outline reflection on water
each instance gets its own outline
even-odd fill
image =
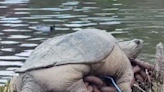
[[[116,37],[120,40],[127,40],[135,38],[140,38],[145,40],[145,46],[143,51],[139,58],[149,61],[153,61],[155,50],[155,45],[159,42],[164,40],[162,39],[164,32],[163,30],[164,26],[164,15],[163,17],[164,11],[163,0],[137,0],[139,1],[133,0],[86,0],[80,1],[68,0],[70,1],[64,0],[30,0],[32,1],[26,0],[0,0],[0,29],[1,27],[0,34],[0,84],[4,84],[7,79],[11,78],[11,76],[16,75],[13,71],[23,65],[23,63],[31,53],[35,47],[48,38],[58,35],[74,32],[83,29],[81,28],[93,27],[106,30],[112,33]],[[39,24],[43,24],[54,25],[56,26],[55,31],[49,31],[45,32],[41,31],[36,31],[29,28]]]

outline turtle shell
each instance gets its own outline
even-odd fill
[[[100,61],[106,57],[108,55],[109,55],[113,48],[116,43],[116,41],[114,37],[112,35],[105,31],[97,29],[83,29],[83,30],[68,34],[51,38],[47,40],[41,44],[37,47],[35,49],[29,57],[25,62],[23,66],[19,69],[15,71],[18,72],[24,72],[35,69],[39,69],[48,67],[57,66],[65,64],[71,64],[76,63],[74,64],[85,63],[96,63]]]

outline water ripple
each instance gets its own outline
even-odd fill
[[[30,12],[15,12],[14,14],[18,15],[23,14],[30,14]]]
[[[38,11],[40,10],[41,11],[45,10],[43,11],[54,11],[58,12],[65,11],[72,10],[72,8],[17,8],[13,9],[18,11],[20,10],[23,11],[21,10],[27,11],[31,10],[29,11],[33,10]]]
[[[79,2],[77,1],[74,1],[70,2],[62,3],[62,5],[72,5],[70,6],[74,5],[74,6],[79,4]]]
[[[88,20],[101,21],[107,21],[118,20],[116,18],[110,17],[88,17],[86,18],[79,18],[82,20]]]
[[[14,39],[23,39],[31,37],[32,36],[22,35],[11,35],[7,38]]]
[[[32,30],[20,29],[5,29],[1,31],[8,32],[30,32]]]
[[[0,6],[0,8],[9,8],[6,6]]]
[[[24,64],[21,62],[17,62],[5,61],[0,61],[0,67],[4,66],[2,67],[6,66],[4,67],[15,66],[22,66]]]
[[[25,51],[14,55],[17,55],[15,56],[27,57],[31,54],[33,50],[25,50]]]
[[[28,3],[30,1],[28,0],[6,0],[2,2],[0,2],[0,4],[17,4]]]
[[[113,21],[109,22],[102,22],[99,24],[104,25],[112,25],[121,24],[121,22],[116,21]]]
[[[95,2],[83,2],[83,4],[86,4],[89,5],[87,4],[92,5],[97,3]]]
[[[27,40],[36,41],[45,40],[47,38],[32,38],[30,39]]]
[[[14,71],[0,71],[0,75],[3,76],[13,76],[17,75],[17,73],[16,75]]]
[[[0,56],[0,60],[25,60],[27,58],[16,56]]]
[[[1,24],[4,26],[17,27],[28,26],[28,24]]]
[[[20,42],[16,41],[1,41],[0,43],[3,44],[10,44],[8,45],[14,44],[18,44]]]
[[[1,51],[9,52],[13,52],[14,50],[14,48],[2,48]]]
[[[19,46],[21,47],[34,47],[38,46],[38,44],[28,43],[24,43]]]
[[[97,25],[97,23],[89,23],[85,24],[63,24],[64,26],[69,27],[79,27],[90,26]]]

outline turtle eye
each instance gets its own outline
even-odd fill
[[[136,44],[140,44],[140,40],[136,40],[134,41]]]

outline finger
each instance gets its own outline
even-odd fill
[[[149,75],[153,76],[151,75],[153,75],[153,71],[148,71]]]
[[[136,74],[135,75],[135,79],[141,81],[139,82],[143,82],[145,80],[140,76],[142,75]]]
[[[135,78],[133,78],[133,80],[132,80],[130,85],[131,85],[132,88],[135,82]]]
[[[87,88],[89,92],[93,92],[93,87],[89,85]]]
[[[88,82],[84,82],[85,86],[88,87],[89,85],[89,83]]]
[[[133,67],[133,72],[136,73],[140,71],[140,67],[137,65]]]
[[[147,75],[145,71],[143,70],[142,69],[139,73],[145,80],[147,77]]]
[[[97,87],[97,86],[93,84],[92,86],[93,88],[93,92],[100,92]]]
[[[95,76],[86,76],[84,79],[84,81],[95,84],[98,88],[102,87],[104,83],[103,82],[101,79]]]
[[[103,92],[116,92],[116,88],[107,86],[105,86],[101,88],[100,91]]]
[[[153,65],[143,61],[136,59],[135,60],[131,60],[132,63],[134,63],[139,66],[149,70],[154,70],[154,66]]]

